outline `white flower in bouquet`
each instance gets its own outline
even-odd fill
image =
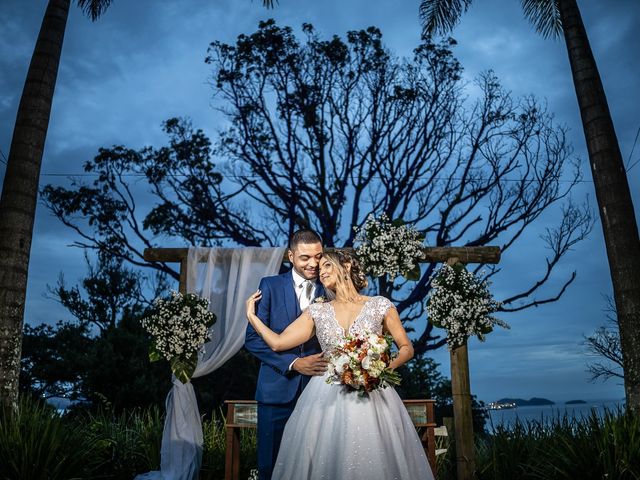
[[[480,341],[484,341],[486,334],[490,333],[495,325],[505,328],[510,328],[508,324],[492,316],[501,304],[494,299],[489,289],[489,283],[480,279],[461,264],[450,265],[444,264],[432,279],[432,290],[427,305],[428,320],[435,326],[447,330],[448,347],[451,350],[463,345],[471,335],[475,335]]]
[[[407,225],[400,219],[390,221],[384,213],[379,218],[369,215],[361,229],[355,228],[356,235],[355,239],[356,253],[362,264],[364,270],[373,277],[388,275],[392,280],[401,275],[410,280],[416,280],[420,278],[420,267],[419,262],[424,258],[423,245],[424,235],[413,227]]]
[[[216,321],[215,315],[209,309],[209,301],[195,294],[190,293],[186,295],[173,291],[169,299],[158,298],[154,303],[154,308],[149,315],[142,319],[142,325],[152,338],[149,354],[150,361],[165,359],[170,362],[172,372],[182,383],[187,383],[196,367],[198,352],[202,352],[204,344],[211,338],[210,328]]]

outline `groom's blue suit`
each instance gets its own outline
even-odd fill
[[[270,480],[285,425],[295,406],[296,400],[308,382],[310,377],[288,370],[294,359],[321,352],[320,346],[315,337],[301,346],[282,352],[275,352],[269,347],[249,324],[246,331],[245,348],[259,359],[261,363],[256,392],[256,399],[258,403],[258,467],[260,480]],[[263,295],[257,306],[257,316],[276,333],[280,333],[301,314],[299,303],[296,295],[292,273],[290,272],[262,279],[259,288]],[[323,293],[322,287],[317,285],[314,297]]]

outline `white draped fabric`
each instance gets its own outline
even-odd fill
[[[204,353],[200,355],[193,378],[211,373],[225,363],[243,346],[247,322],[245,312],[245,301],[257,288],[262,277],[277,274],[286,248],[203,248],[191,247],[188,254],[187,291],[195,293],[210,300],[210,308],[218,318],[212,329],[212,341],[205,344]],[[201,463],[203,438],[202,427],[194,390],[191,383],[183,384],[174,377],[172,389],[166,400],[166,412],[161,451],[161,470],[138,475],[135,480],[197,480]]]

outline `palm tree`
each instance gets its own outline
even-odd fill
[[[0,201],[0,405],[13,405],[17,399],[23,320],[28,268],[39,182],[41,164],[67,19],[71,0],[49,0],[31,60],[17,114]],[[106,10],[112,0],[77,0],[78,6],[95,21]]]
[[[621,344],[624,363],[624,382],[627,405],[633,410],[640,411],[640,243],[634,210],[626,173],[604,90],[576,0],[521,0],[525,15],[537,31],[546,37],[564,35],[583,126],[605,241],[618,316]],[[449,32],[469,7],[473,0],[421,0],[420,11],[424,35]]]

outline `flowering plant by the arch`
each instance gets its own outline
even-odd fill
[[[424,257],[423,247],[424,235],[412,226],[406,225],[402,218],[391,221],[384,213],[377,218],[371,213],[361,228],[355,228],[356,234],[355,240],[356,244],[355,250],[365,272],[373,277],[381,277],[388,274],[392,281],[400,274],[409,280],[418,280],[420,276],[420,267],[419,263]]]
[[[142,326],[152,337],[149,353],[150,362],[157,361],[164,358],[170,362],[172,373],[183,383],[188,383],[197,365],[198,353],[202,351],[204,344],[211,339],[210,327],[216,322],[216,315],[209,310],[209,300],[192,293],[183,294],[173,291],[169,299],[158,298],[154,303],[154,309],[149,315],[142,319]]]
[[[481,341],[485,341],[485,336],[493,330],[494,325],[510,328],[508,324],[492,316],[501,304],[494,299],[489,289],[489,282],[480,279],[473,273],[468,271],[461,263],[452,266],[445,264],[440,268],[431,281],[432,289],[430,296],[427,302],[427,310],[429,321],[435,326],[447,330],[448,348],[452,350],[465,344],[469,336],[474,335]]]

